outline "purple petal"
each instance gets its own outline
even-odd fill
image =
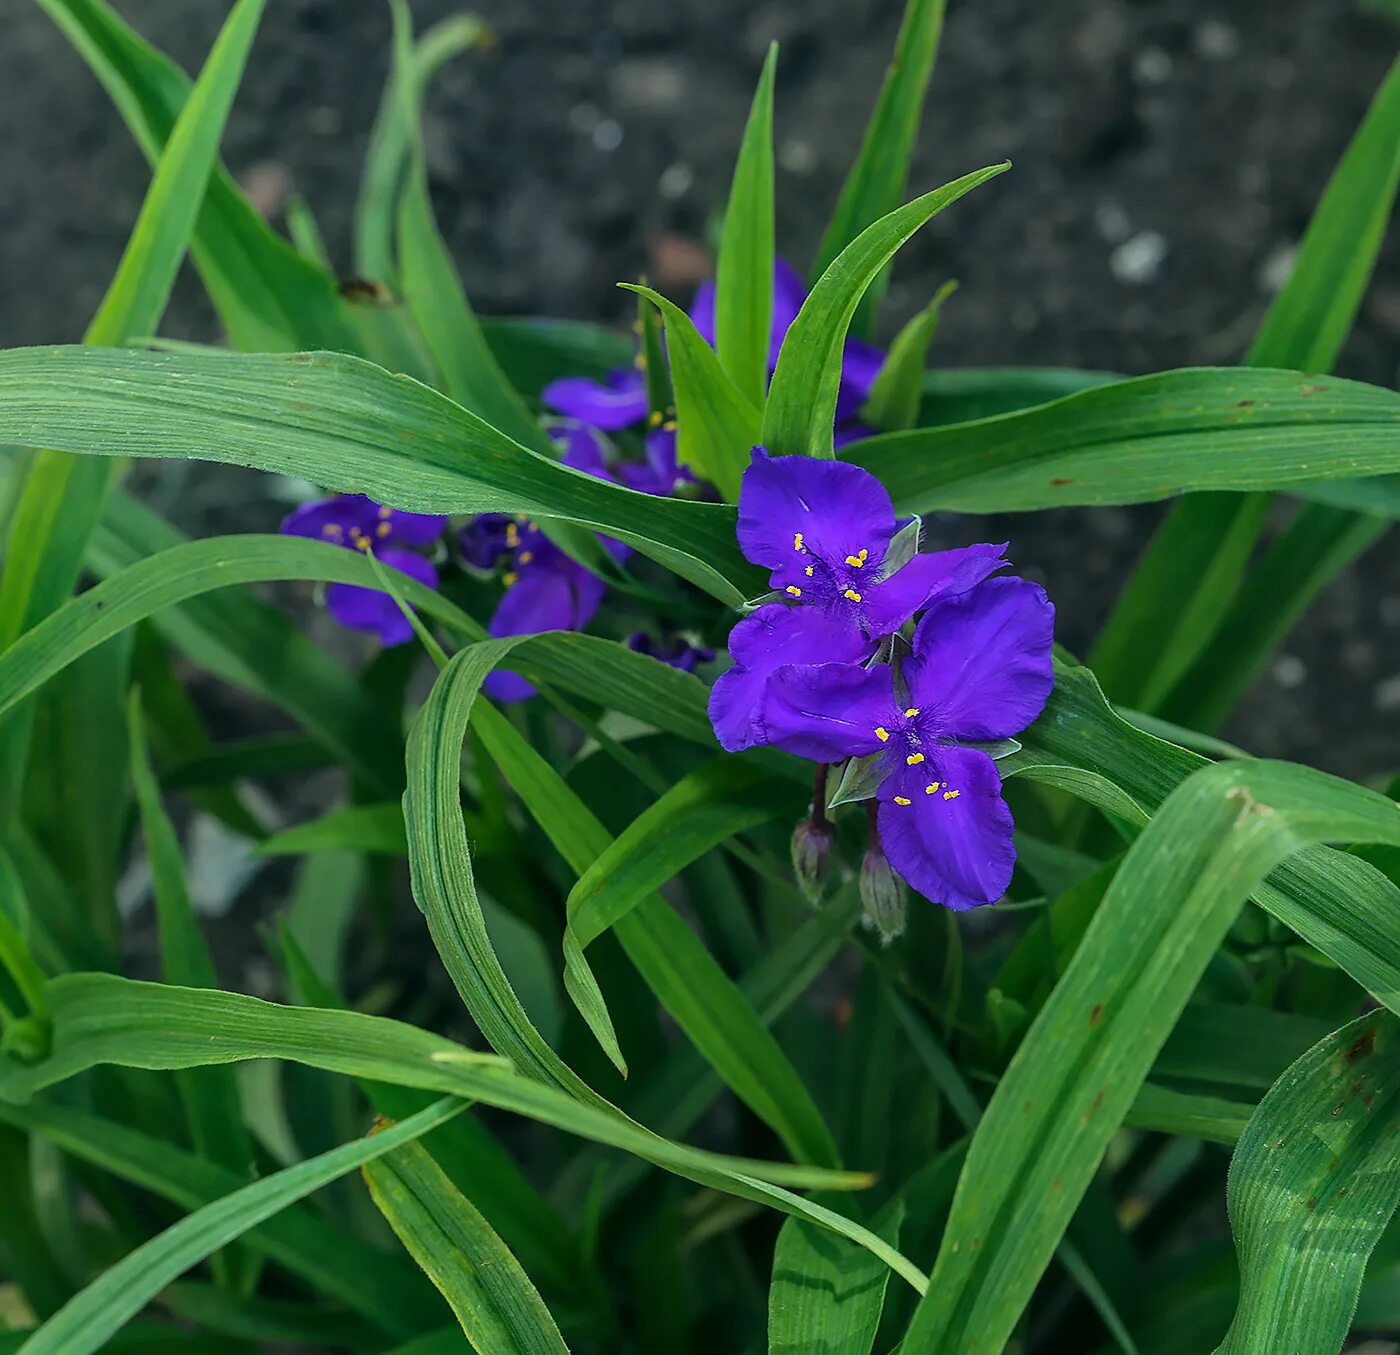
[[[781,258],[775,258],[775,265],[769,357],[770,369],[775,366],[784,340],[808,295],[803,278],[789,262]]]
[[[366,497],[358,495],[336,495],[299,506],[281,522],[280,533],[330,541],[335,544],[350,546],[352,530],[367,534],[374,529],[376,505]]]
[[[540,633],[545,631],[581,629],[595,613],[605,590],[605,585],[587,570],[562,555],[546,563],[535,563],[520,570],[516,579],[506,590],[491,619],[488,632],[494,637]]]
[[[646,460],[642,463],[627,463],[619,468],[622,479],[629,487],[640,492],[665,497],[671,497],[681,483],[694,483],[694,478],[688,469],[679,466],[677,457],[676,429],[664,427],[648,431],[645,441]]]
[[[863,601],[864,620],[870,635],[876,638],[891,634],[936,598],[964,594],[1008,563],[1003,557],[1006,546],[982,544],[947,551],[918,554],[891,575],[866,589]]]
[[[850,619],[827,615],[821,609],[768,604],[734,627],[728,643],[736,664],[715,682],[709,702],[709,713],[719,742],[727,751],[736,752],[764,742],[761,708],[766,683],[775,669],[788,663],[855,662],[868,657],[874,648]]]
[[[866,550],[865,567],[874,571],[882,562],[896,523],[890,496],[875,477],[850,463],[802,456],[770,457],[763,448],[755,448],[741,485],[737,534],[744,556],[774,573],[774,586],[794,586],[812,557],[840,570],[845,559]]]
[[[657,637],[639,631],[631,634],[627,641],[629,648],[636,652],[658,660],[684,672],[693,672],[697,665],[713,661],[716,652],[711,648],[694,646],[681,636]]]
[[[697,331],[707,344],[714,348],[716,340],[716,285],[713,279],[706,279],[698,285],[689,312],[689,316]]]
[[[615,483],[616,478],[607,463],[605,448],[598,431],[594,428],[575,423],[557,423],[549,425],[547,432],[563,446],[562,464],[591,475]]]
[[[788,664],[774,672],[764,691],[759,720],[764,742],[794,754],[817,761],[832,762],[848,756],[863,756],[880,750],[889,739],[889,730],[899,724],[900,711],[895,701],[892,671],[886,664],[867,669],[850,663]]]
[[[512,549],[508,536],[508,526],[516,520],[508,514],[489,513],[477,515],[458,533],[458,543],[463,559],[469,564],[480,569],[493,569],[502,556]]]
[[[349,628],[375,633],[386,647],[402,644],[414,638],[412,627],[390,594],[373,588],[337,583],[329,586],[326,595],[327,609],[339,623]],[[411,552],[388,548],[379,553],[380,562],[430,588],[437,588],[437,573],[431,562]]]
[[[878,828],[888,860],[913,888],[933,902],[960,911],[997,901],[1009,887],[1015,860],[1012,815],[1001,795],[1001,780],[994,761],[979,750],[947,747],[930,754],[929,760],[915,767],[900,767],[879,789]]]
[[[833,428],[833,445],[835,450],[840,451],[851,444],[876,435],[878,431],[872,427],[858,422],[841,422],[838,417],[837,425]]]
[[[859,338],[848,338],[843,349],[841,383],[838,395],[836,418],[837,423],[844,423],[855,417],[869,396],[885,360],[885,352],[875,345]]]
[[[633,368],[621,368],[614,371],[601,383],[582,377],[561,379],[547,385],[541,395],[542,403],[565,415],[609,432],[626,428],[645,419],[647,412],[646,380],[641,372]]]
[[[1051,652],[1055,610],[1041,587],[1020,578],[987,579],[963,596],[940,599],[926,612],[913,637],[913,655],[903,667],[913,703],[922,711],[924,721],[941,736],[965,741],[1009,738],[1026,728],[1041,713],[1053,684]]]

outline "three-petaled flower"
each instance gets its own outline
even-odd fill
[[[441,537],[447,520],[443,516],[399,511],[362,495],[340,494],[300,506],[284,519],[280,529],[283,533],[322,540],[350,549],[374,553],[381,562],[430,588],[437,588],[438,574],[432,562],[411,548],[431,546]],[[334,582],[326,591],[326,606],[337,621],[348,628],[374,633],[385,647],[405,643],[413,637],[412,627],[391,595],[373,588]]]
[[[1039,716],[1051,689],[1054,609],[1040,586],[1015,577],[990,577],[1006,565],[1000,545],[914,555],[897,569],[883,568],[897,526],[888,494],[873,476],[849,464],[798,457],[771,458],[757,448],[741,490],[738,535],[746,557],[771,569],[773,584],[794,600],[761,607],[730,634],[734,665],[714,686],[709,709],[720,743],[731,751],[764,743],[825,764],[856,756],[877,758],[877,830],[890,864],[921,894],[956,911],[998,900],[1009,886],[1015,859],[1012,819],[993,757],[971,744],[1011,738]],[[871,664],[881,639],[898,631],[921,611],[907,655]]]
[[[903,564],[890,560],[890,547],[900,527],[887,491],[874,476],[848,463],[797,456],[772,457],[757,447],[741,487],[737,535],[745,558],[770,570],[772,587],[786,600],[761,606],[730,633],[730,648],[735,664],[713,687],[710,716],[721,745],[731,752],[767,742],[762,700],[768,677],[781,666],[796,663],[858,662],[872,658],[881,640],[894,633],[936,597],[961,594],[1004,567],[1004,545],[981,544],[943,552],[915,553]]]

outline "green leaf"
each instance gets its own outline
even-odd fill
[[[355,267],[362,277],[390,283],[395,282],[393,235],[402,182],[413,151],[416,127],[397,85],[398,76],[391,73],[379,105],[364,162],[353,222]],[[479,16],[454,13],[427,29],[412,49],[409,79],[421,97],[443,65],[457,56],[489,41],[491,33]]]
[[[216,163],[190,244],[191,256],[233,345],[246,350],[287,351],[299,348],[352,348],[353,334],[333,275],[310,263],[276,235],[223,168]],[[158,162],[192,89],[189,80],[172,61],[146,43],[102,0],[38,0],[99,78],[148,161]],[[148,336],[156,329],[155,320],[127,338]]]
[[[937,370],[924,373],[918,423],[921,427],[962,423],[1046,404],[1063,397],[1124,379],[1117,374],[1064,368],[994,367]]]
[[[410,782],[405,805],[415,892],[454,982],[488,1041],[524,1069],[588,1099],[599,1100],[543,1043],[510,988],[489,943],[475,896],[457,787],[460,753],[469,717],[491,756],[569,864],[580,874],[610,847],[612,839],[596,818],[505,717],[476,695],[501,655],[523,640],[521,636],[477,644],[459,653],[443,672],[414,724],[409,751]],[[835,1148],[819,1111],[777,1042],[684,922],[655,898],[614,922],[615,933],[651,988],[719,1074],[752,1109],[773,1127],[798,1159],[835,1165]],[[625,1066],[608,1026],[594,1027],[615,1064]],[[593,1011],[607,1015],[595,986]]]
[[[1024,749],[999,763],[1003,776],[1022,775],[1064,788],[1119,817],[1142,823],[1178,784],[1207,763],[1194,753],[1140,731],[1111,711],[1089,670],[1056,664],[1056,685],[1043,716],[1022,736]],[[1400,1012],[1400,889],[1381,872],[1353,854],[1311,846],[1298,852],[1252,891],[1253,900],[1335,962],[1384,1005]]]
[[[616,1038],[601,991],[584,954],[585,948],[661,886],[716,845],[781,813],[786,806],[774,797],[771,777],[750,762],[721,757],[710,760],[671,787],[585,868],[567,899],[564,940],[564,987],[604,1048],[617,1049]]]
[[[421,142],[421,89],[412,41],[411,21],[404,3],[393,4],[395,43],[394,89],[400,102],[399,117],[408,139],[407,177],[398,203],[399,275],[408,308],[442,376],[442,389],[447,395],[507,437],[531,450],[554,457],[553,442],[531,415],[496,362],[459,279],[451,256],[437,228],[429,195],[426,161]]]
[[[407,855],[407,842],[401,805],[397,803],[342,806],[316,819],[274,833],[258,844],[256,854],[260,856],[294,855],[316,852],[347,850],[388,855]]]
[[[560,377],[582,375],[602,380],[612,370],[630,365],[635,357],[635,342],[624,334],[592,324],[539,317],[512,318],[484,317],[479,321],[495,356],[517,389],[534,398],[546,384]]]
[[[774,253],[773,91],[777,58],[777,43],[770,44],[748,118],[735,167],[717,257],[715,311],[716,350],[722,366],[746,401],[760,410],[766,398],[773,301]]]
[[[1395,1103],[1400,1071],[1400,1032],[1393,1014],[1373,1011],[1328,1036],[1291,1066],[1264,1098],[1242,1136],[1230,1165],[1229,1209],[1240,1260],[1241,1290],[1238,1309],[1218,1355],[1248,1355],[1262,1351],[1288,1351],[1303,1355],[1333,1355],[1345,1342],[1368,1260],[1400,1198],[1400,1114]]]
[[[860,299],[895,253],[920,227],[969,191],[1010,168],[1009,162],[972,172],[879,218],[845,246],[817,281],[784,339],[772,380],[763,421],[762,442],[773,455],[794,454],[830,458],[834,455],[832,435],[845,339]]]
[[[870,225],[895,209],[904,195],[923,106],[939,44],[945,7],[944,0],[908,0],[897,37],[893,57],[863,138],[860,151],[844,185],[834,214],[824,233],[812,274],[814,279],[825,273],[837,256]],[[873,328],[873,315],[884,289],[882,280],[876,280],[857,326],[867,336]]]
[[[730,379],[714,353],[684,311],[652,289],[640,285],[621,284],[654,303],[665,319],[666,337],[677,406],[677,451],[679,460],[693,469],[697,477],[716,486],[727,500],[736,501],[743,470],[748,464],[750,449],[759,439],[761,412],[747,400]]]
[[[113,345],[156,331],[185,252],[263,7],[263,0],[240,0],[228,17],[161,154],[140,213],[112,283],[84,338],[89,345]],[[60,604],[76,583],[89,536],[120,466],[86,462],[47,448],[32,459],[10,523],[10,542],[23,543],[23,551],[9,550],[6,569],[0,579],[0,650]],[[0,734],[0,826],[12,820],[24,773],[32,711],[13,717]]]
[[[131,752],[131,768],[150,867],[155,900],[163,979],[181,987],[214,989],[218,986],[213,960],[198,925],[188,890],[178,838],[166,813],[146,742],[139,690],[133,689],[128,706],[128,729]],[[255,1158],[244,1120],[241,1099],[232,1069],[185,1069],[176,1079],[194,1147],[200,1155],[240,1175],[247,1174]],[[235,1255],[216,1259],[220,1275],[233,1287],[251,1286],[253,1276]]]
[[[43,1325],[23,1347],[25,1355],[83,1355],[103,1348],[109,1338],[172,1280],[219,1248],[283,1209],[357,1167],[420,1136],[462,1109],[461,1102],[446,1099],[381,1134],[342,1147],[269,1176],[196,1211],[112,1266]]]
[[[897,336],[876,378],[862,413],[879,430],[890,432],[911,428],[917,423],[923,390],[928,351],[938,328],[943,304],[958,289],[956,281],[949,281],[939,288],[928,305],[909,320]]]
[[[1315,373],[1332,369],[1354,322],[1381,247],[1400,180],[1400,64],[1397,60],[1391,68],[1336,169],[1306,230],[1291,276],[1272,303],[1245,360],[1251,367],[1290,367]]]
[[[1389,519],[1318,504],[1303,505],[1232,599],[1211,642],[1181,678],[1162,707],[1165,717],[1208,731],[1216,729],[1247,690],[1269,656],[1325,588],[1357,557],[1378,542],[1392,524]]]
[[[371,1196],[399,1239],[448,1301],[473,1347],[481,1355],[549,1355],[568,1352],[555,1322],[519,1262],[469,1200],[458,1191],[421,1143],[410,1143],[362,1168]]]
[[[673,1143],[609,1108],[587,1105],[511,1069],[502,1059],[470,1050],[407,1024],[357,1013],[286,1007],[238,994],[181,989],[100,974],[71,974],[51,981],[47,986],[55,1033],[52,1055],[38,1064],[0,1061],[0,1103],[20,1100],[98,1064],[169,1069],[260,1058],[281,1058],[345,1074],[477,1100],[633,1154],[699,1184],[823,1224],[875,1252],[917,1290],[925,1278],[889,1245],[849,1219],[790,1193],[782,1185],[830,1191],[861,1188],[871,1181],[864,1173],[729,1157]],[[0,1117],[29,1120],[38,1108],[0,1106]]]
[[[521,447],[445,397],[413,381],[344,354],[201,356],[73,347],[0,353],[0,440],[102,455],[169,456],[224,461],[301,476],[332,489],[361,492],[402,509],[443,513],[496,511],[558,517],[622,539],[735,606],[758,591],[758,572],[742,562],[734,539],[734,510],[715,505],[644,495],[576,471]]]
[[[971,423],[882,435],[849,445],[843,455],[881,478],[900,512],[991,512],[1151,501],[1198,489],[1283,489],[1313,481],[1400,470],[1396,431],[1400,423],[1400,395],[1360,383],[1280,371],[1203,368],[1178,370],[1101,386],[1042,406]]]
[[[1246,896],[1273,869],[1302,847],[1324,840],[1400,841],[1400,809],[1384,797],[1303,767],[1236,760],[1205,767],[1168,797],[1126,856],[1073,959],[1015,1054],[973,1138],[931,1282],[905,1340],[914,1349],[949,1352],[999,1348],[1009,1336],[1155,1057]]]

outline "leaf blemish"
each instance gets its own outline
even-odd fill
[[[1091,1011],[1088,1023],[1092,1026],[1098,1023],[1102,1015],[1103,1007],[1103,1003],[1096,1003]]]
[[[1371,1028],[1358,1036],[1348,1050],[1345,1056],[1345,1062],[1351,1064],[1373,1053],[1377,1036],[1376,1030]]]

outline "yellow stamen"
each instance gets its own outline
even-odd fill
[[[909,718],[917,716],[920,714],[920,709],[911,707],[906,709],[904,713],[905,717]]]
[[[846,589],[843,596],[847,599],[858,604],[862,599],[862,595],[853,589]]]
[[[383,538],[391,534],[392,528],[391,523],[387,521],[380,521],[376,527],[376,536]]]
[[[649,424],[653,427],[659,427],[662,423],[662,414],[658,411],[652,411],[649,417]]]
[[[785,590],[788,594],[794,597],[800,597],[802,594],[802,590],[800,587],[793,585],[788,585]]]
[[[646,370],[646,363],[645,356],[639,352],[634,360],[634,366],[636,370],[643,372]]]
[[[678,427],[677,419],[673,418],[666,418],[662,424],[662,428],[666,431],[676,431]]]
[[[519,553],[517,559],[517,563],[521,565],[525,565],[531,562],[534,557],[534,553],[528,549]]]
[[[845,559],[845,563],[849,566],[856,568],[862,567],[865,562],[863,558],[849,554]],[[862,556],[866,553],[863,551]]]
[[[814,573],[814,566],[810,565],[806,567],[804,572],[807,577],[812,577]]]
[[[794,534],[794,549],[800,550],[804,549],[803,543],[804,539],[804,535],[801,531]]]
[[[343,529],[340,524],[334,523],[326,523],[322,529],[322,534],[327,537],[333,539],[339,539],[343,534]]]
[[[907,765],[912,766],[920,764],[925,761],[925,755],[920,752],[916,752],[907,756],[906,761]]]
[[[393,510],[388,505],[381,505],[378,510],[378,517],[382,520],[388,520],[392,515]]]
[[[894,803],[903,806],[907,806],[911,804],[911,800],[902,796],[894,796]]]
[[[507,589],[513,586],[518,581],[518,574],[513,571],[506,573],[503,577],[503,584]]]
[[[874,728],[875,735],[883,742],[888,741],[890,736],[888,730],[882,726]]]
[[[933,794],[938,790],[941,783],[936,781],[925,786],[925,793],[929,795]]]
[[[511,522],[506,525],[505,539],[508,547],[514,549],[519,545],[520,535],[518,527],[515,522]]]
[[[943,793],[943,799],[947,801],[955,799],[960,796],[960,791],[956,790],[950,790]]]

